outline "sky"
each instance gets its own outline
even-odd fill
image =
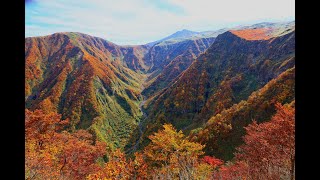
[[[202,31],[217,30],[223,28],[229,28],[241,25],[246,25],[263,22],[275,22],[290,21],[295,19],[295,0],[26,0],[25,33],[25,37],[42,36],[52,34],[58,32],[79,32],[103,38],[120,45],[132,45],[143,44],[161,39],[177,31],[184,29],[195,31]]]

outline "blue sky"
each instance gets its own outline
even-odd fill
[[[160,39],[182,29],[187,29],[195,31],[202,31],[215,30],[226,27],[263,22],[273,22],[294,20],[295,10],[295,0],[31,0],[26,5],[26,14],[25,37],[48,35],[57,32],[80,32],[100,37],[118,44],[123,45],[143,44]]]

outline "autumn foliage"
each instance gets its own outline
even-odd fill
[[[244,39],[249,40],[266,40],[271,38],[273,37],[269,34],[272,30],[268,28],[257,28],[255,29],[250,29],[234,30],[230,31],[234,34]]]
[[[191,179],[194,177],[198,163],[198,157],[203,154],[202,150],[204,146],[198,143],[192,142],[186,139],[181,131],[177,132],[171,124],[164,124],[163,127],[164,129],[159,131],[153,135],[149,136],[151,143],[145,148],[144,153],[146,155],[147,161],[154,166],[153,170],[153,178],[167,179],[182,178]]]
[[[25,173],[26,179],[83,179],[89,174],[97,170],[98,166],[95,162],[98,158],[103,156],[105,152],[105,145],[99,141],[93,142],[91,134],[84,130],[79,130],[73,133],[70,133],[64,130],[69,120],[61,120],[61,115],[54,113],[47,114],[40,110],[33,111],[26,110],[25,131],[26,135],[25,144]]]
[[[294,108],[295,90],[295,42],[294,23],[280,25],[263,23],[252,27],[244,27],[225,32],[216,37],[204,36],[198,39],[166,41],[136,46],[120,46],[100,38],[74,32],[58,33],[47,36],[25,38],[25,62],[26,66],[25,101],[26,108],[25,131],[25,179],[98,180],[188,179],[205,180],[209,179],[230,180],[262,180],[295,179],[295,112]]]
[[[162,129],[149,137],[151,141],[149,145],[144,150],[142,153],[135,153],[135,159],[130,158],[126,159],[125,154],[118,150],[110,154],[109,161],[104,164],[104,167],[97,172],[88,176],[88,179],[94,180],[95,179],[194,179],[197,177],[210,177],[214,165],[206,161],[199,158],[203,153],[202,149],[204,146],[200,144],[188,141],[181,131],[177,132],[171,124],[165,124]],[[221,162],[218,159],[217,162]]]
[[[137,118],[141,117],[138,103],[141,90],[140,83],[143,75],[130,68],[133,67],[140,69],[143,64],[142,57],[146,49],[142,46],[122,47],[102,39],[79,33],[68,32],[64,33],[57,33],[46,36],[25,38],[25,104],[27,109],[32,110],[40,109],[48,113],[53,112],[60,112],[63,118],[68,118],[70,122],[70,126],[73,130],[90,128],[90,132],[95,132],[95,136],[104,135],[100,138],[109,145],[107,146],[123,147],[135,127]],[[108,119],[109,123],[104,124],[104,119]],[[112,131],[112,133],[106,133],[106,131]]]
[[[209,156],[204,156],[202,160],[204,160],[202,161],[210,165],[214,168],[216,168],[224,163],[222,160]]]
[[[147,168],[148,166],[145,162],[142,156],[142,154],[136,153],[135,154],[135,158],[134,160],[126,158],[125,154],[118,149],[110,154],[109,155],[109,159],[99,170],[94,173],[87,176],[87,179],[91,180],[108,179],[139,179],[137,180],[143,179],[147,179],[148,175],[147,172]]]
[[[162,128],[157,132],[149,136],[150,142],[141,152],[136,152],[133,157],[128,157],[119,149],[112,151],[107,150],[105,144],[98,141],[94,140],[91,134],[84,130],[79,130],[72,133],[67,132],[68,120],[61,120],[61,115],[54,113],[45,113],[40,110],[33,111],[26,110],[26,158],[25,162],[26,172],[26,179],[87,179],[91,180],[110,179],[136,179],[140,180],[145,179],[221,179],[225,180],[246,179],[294,179],[295,157],[295,144],[294,140],[295,126],[295,111],[293,106],[294,102],[289,105],[276,104],[277,113],[270,120],[259,124],[255,121],[245,128],[247,133],[243,138],[245,143],[237,148],[237,153],[232,161],[224,162],[223,160],[210,156],[204,154],[203,149],[205,145],[190,141],[188,137],[183,134],[181,130],[177,131],[171,124],[164,124]],[[102,158],[104,154],[108,159]]]
[[[245,128],[247,133],[244,137],[244,144],[238,148],[235,159],[236,161],[234,164],[223,166],[218,174],[225,179],[268,179],[294,179],[295,165],[295,109],[289,105],[283,106],[280,104],[276,104],[277,112],[270,121],[264,123],[258,124],[254,122]]]

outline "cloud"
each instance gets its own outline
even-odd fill
[[[264,0],[225,0],[221,1],[213,0],[154,0],[152,1],[144,0],[70,0],[66,1],[60,0],[43,0],[35,1],[26,7],[26,36],[35,36],[51,34],[57,32],[61,32],[72,31],[81,32],[96,36],[101,37],[119,44],[142,44],[162,38],[181,29],[188,29],[198,31],[213,30],[225,27],[229,27],[245,23],[253,23],[261,21],[274,21],[285,20],[289,18],[294,18],[295,0]]]

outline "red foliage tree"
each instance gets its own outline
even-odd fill
[[[269,122],[258,124],[255,121],[246,128],[247,133],[244,137],[244,144],[238,148],[238,153],[236,153],[236,162],[230,166],[226,165],[221,168],[218,176],[223,177],[223,179],[234,179],[238,178],[255,179],[294,179],[295,159],[295,109],[288,105],[283,106],[278,103],[276,105],[277,111],[276,113]]]
[[[224,163],[223,161],[214,157],[208,156],[204,156],[202,159],[202,161],[210,165],[214,168],[216,168]]]

